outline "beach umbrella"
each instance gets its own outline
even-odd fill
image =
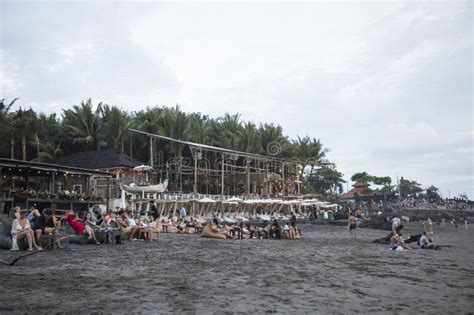
[[[222,203],[228,203],[232,204],[244,201],[240,198],[236,197],[232,197],[232,198],[226,200]]]
[[[137,166],[132,169],[135,171],[148,171],[153,170],[153,167],[146,165],[139,165],[141,166]]]
[[[201,199],[197,202],[202,203],[216,203],[216,200],[209,198],[204,198],[202,199]]]

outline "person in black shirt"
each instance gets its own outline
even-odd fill
[[[40,239],[42,234],[52,234],[56,233],[56,226],[53,217],[53,213],[51,209],[47,208],[48,209],[44,209],[43,214],[35,220],[33,227],[33,231],[34,230],[37,243],[40,244]],[[57,246],[61,247],[60,245]]]
[[[156,206],[153,200],[150,200],[150,204],[149,213],[153,216],[154,220],[156,220],[160,218],[160,214],[157,207]]]
[[[291,216],[290,221],[291,227],[295,227],[296,225],[296,215],[292,212],[291,211]]]

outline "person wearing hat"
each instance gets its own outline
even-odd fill
[[[36,242],[33,230],[31,228],[29,220],[27,218],[28,210],[21,210],[19,213],[19,218],[14,220],[12,226],[11,232],[13,240],[13,245],[11,250],[18,250],[17,241],[25,238],[26,237],[28,245],[28,251],[33,251],[33,247],[38,250],[42,249]]]

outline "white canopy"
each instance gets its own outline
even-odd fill
[[[146,165],[139,165],[141,166],[137,166],[133,168],[133,170],[138,171],[148,171],[153,170],[153,167]]]
[[[242,199],[237,197],[233,197],[231,198],[226,200],[222,203],[230,204],[237,203],[242,201]]]
[[[202,203],[215,203],[217,202],[213,199],[209,198],[205,198],[201,199],[197,202]]]

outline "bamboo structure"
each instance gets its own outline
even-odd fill
[[[165,157],[150,165],[154,167],[156,174],[167,174],[170,181],[169,190],[178,193],[188,193],[199,194],[260,196],[265,197],[275,196],[284,197],[290,194],[296,194],[296,183],[299,165],[297,161],[218,147],[180,140],[133,129],[128,129],[132,132],[149,138],[150,152],[150,161],[153,161],[154,154]],[[153,140],[159,140],[163,143],[169,143],[175,150],[178,146],[180,151],[168,152],[162,152],[159,147],[153,152]]]

